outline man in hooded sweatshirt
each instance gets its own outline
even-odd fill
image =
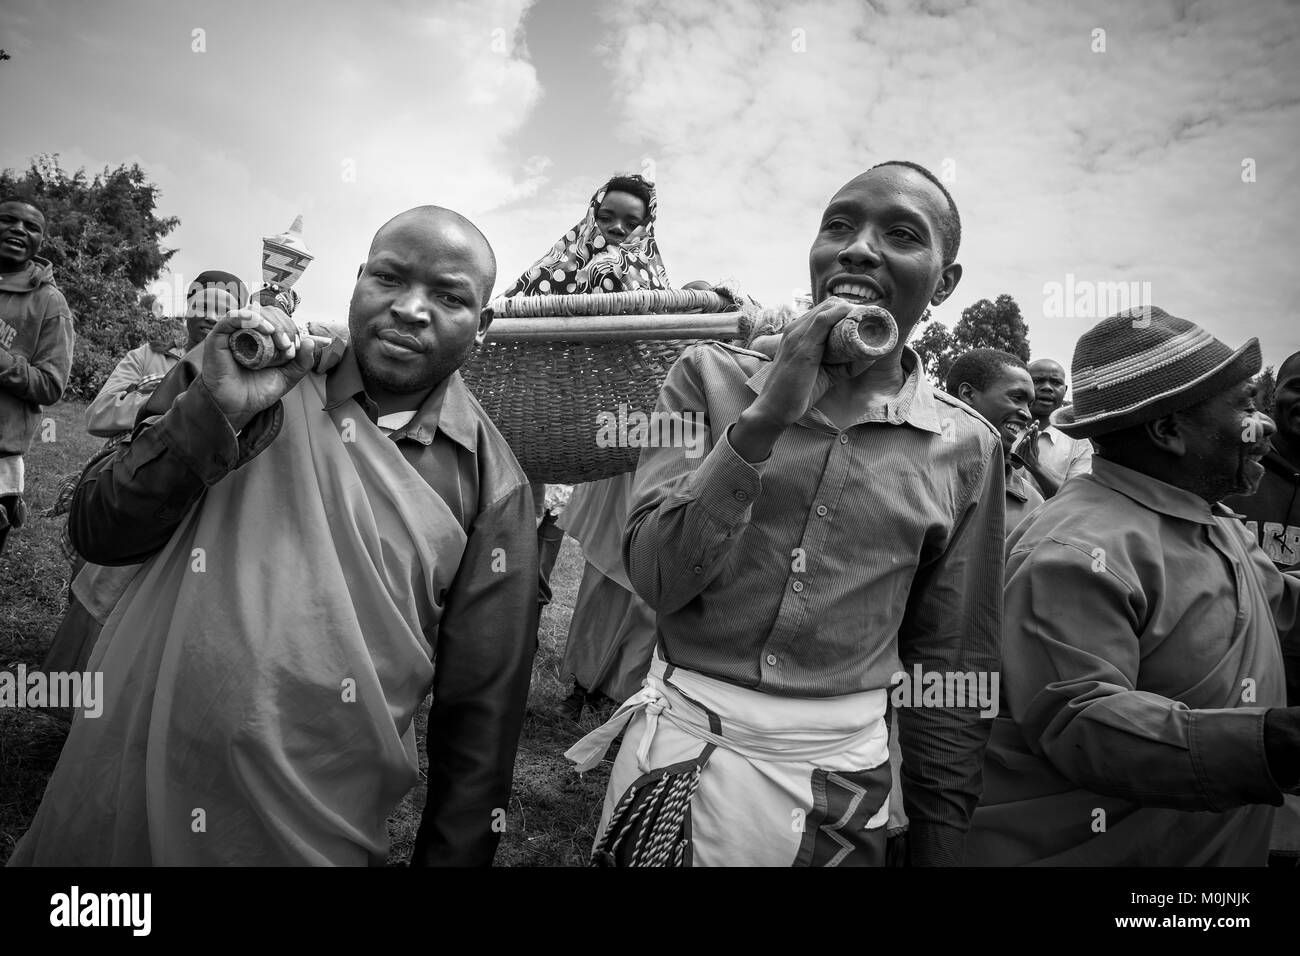
[[[0,554],[11,528],[21,526],[25,511],[22,501],[24,478],[23,458],[36,434],[41,406],[59,402],[70,372],[74,339],[72,316],[64,297],[55,284],[51,262],[37,255],[47,227],[43,212],[25,200],[0,201]]]

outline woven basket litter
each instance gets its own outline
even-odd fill
[[[513,450],[525,472],[533,482],[572,484],[613,477],[635,469],[640,449],[618,442],[600,441],[602,412],[617,418],[638,411],[647,416],[653,411],[664,378],[684,347],[700,340],[736,338],[744,325],[744,318],[730,298],[704,290],[642,290],[633,292],[500,298],[492,300],[495,317],[486,341],[461,369],[462,376]]]

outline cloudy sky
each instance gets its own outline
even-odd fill
[[[0,64],[0,166],[22,168],[38,153],[58,153],[68,169],[138,162],[161,189],[160,212],[180,217],[168,286],[182,288],[202,268],[223,268],[256,279],[261,236],[282,230],[301,212],[315,260],[300,284],[305,317],[344,320],[355,271],[377,226],[405,207],[430,202],[458,209],[479,223],[499,254],[498,292],[579,219],[593,190],[614,172],[644,172],[660,192],[659,238],[671,281],[731,278],[765,304],[780,304],[807,287],[807,252],[825,201],[843,182],[879,160],[908,157],[945,178],[964,218],[963,283],[935,317],[951,326],[967,304],[1007,291],[1022,305],[1034,353],[1069,360],[1076,338],[1100,317],[1078,295],[1113,282],[1236,343],[1258,334],[1269,364],[1299,347],[1300,6],[1278,0],[1006,3],[947,0],[826,0],[798,3],[733,0],[521,0],[385,2],[3,0],[0,42],[12,59]],[[1075,296],[1050,302],[1053,282]]]

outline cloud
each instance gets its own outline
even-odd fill
[[[306,242],[317,257],[300,282],[304,318],[344,320],[356,269],[377,226],[407,207],[430,202],[452,207],[474,218],[511,201],[536,195],[546,178],[545,160],[513,156],[508,141],[536,105],[542,91],[520,36],[529,0],[439,3],[427,17],[407,3],[373,3],[362,9],[343,3],[176,4],[147,17],[119,17],[119,11],[87,8],[75,31],[99,50],[92,65],[73,55],[79,43],[54,11],[29,3],[23,27],[34,47],[24,65],[32,72],[35,104],[11,128],[0,161],[22,167],[35,152],[60,151],[68,161],[85,155],[91,171],[135,158],[160,188],[160,214],[181,216],[182,226],[167,240],[179,250],[164,281],[181,290],[198,271],[215,265],[258,280],[261,237],[284,230],[298,213],[304,214]],[[191,38],[195,29],[204,30],[201,52]]]
[[[1047,319],[1042,315],[1044,283],[1065,280],[1149,282],[1156,303],[1236,343],[1250,327],[1274,356],[1295,346],[1294,321],[1285,315],[1300,292],[1300,271],[1290,266],[1299,201],[1296,192],[1300,30],[1283,3],[1244,6],[1095,4],[1089,8],[951,3],[861,3],[852,0],[773,5],[697,2],[603,7],[611,32],[605,57],[626,123],[619,134],[655,159],[661,194],[660,233],[673,279],[732,274],[763,301],[784,301],[807,284],[807,252],[825,199],[854,174],[885,158],[912,158],[937,171],[948,168],[965,225],[963,286],[938,316],[951,325],[963,304],[1010,291],[1028,316],[1034,348],[1069,359],[1075,339],[1097,318]],[[1242,159],[1257,159],[1258,181],[1242,182]]]
[[[910,157],[946,175],[964,216],[963,283],[937,318],[953,324],[964,305],[1009,291],[1028,317],[1034,350],[1067,359],[1093,317],[1044,318],[1044,284],[1066,280],[1150,283],[1155,303],[1236,343],[1250,328],[1274,362],[1297,346],[1291,309],[1300,289],[1292,248],[1300,205],[1300,25],[1283,2],[1047,5],[885,0],[750,3],[743,0],[608,0],[529,12],[529,0],[370,4],[180,0],[148,13],[84,4],[72,26],[57,5],[11,0],[5,27],[21,32],[0,71],[32,92],[9,102],[0,164],[22,167],[38,151],[86,157],[90,169],[137,159],[162,189],[160,212],[182,217],[173,266],[182,281],[214,264],[256,277],[261,236],[282,230],[301,212],[316,260],[301,283],[306,318],[345,316],[355,270],[376,227],[403,208],[430,201],[460,210],[480,224],[497,250],[502,288],[577,220],[602,177],[616,170],[652,171],[660,191],[659,237],[672,280],[732,278],[767,304],[782,303],[807,287],[807,252],[825,201],[842,183],[879,160]],[[531,48],[539,54],[560,73],[539,77]],[[193,52],[194,29],[205,30],[205,52]],[[1254,161],[1255,182],[1242,181],[1246,159]],[[1094,52],[1097,30],[1105,30],[1105,52]]]

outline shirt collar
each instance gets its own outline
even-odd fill
[[[477,451],[477,415],[471,394],[457,371],[453,373],[429,394],[409,423],[390,436],[394,441],[407,438],[428,446],[439,431],[471,452]],[[364,384],[353,349],[349,346],[338,363],[327,375],[325,410],[331,410],[354,397],[374,421],[377,413],[374,403],[365,392]]]
[[[868,414],[854,423],[882,420],[890,424],[909,424],[916,428],[937,434],[941,434],[936,403],[932,388],[923,373],[923,365],[918,355],[909,347],[904,347],[900,357],[900,364],[906,374],[905,380],[897,395],[887,401],[884,419]],[[747,380],[746,384],[757,394],[762,394],[775,363],[769,360],[763,364],[758,371]]]
[[[1006,479],[1005,486],[1006,493],[1021,502],[1028,502],[1029,496],[1024,479],[1025,471],[1019,467],[1013,467]]]
[[[1168,516],[1207,525],[1214,525],[1213,510],[1204,499],[1190,492],[1100,457],[1093,457],[1092,478],[1107,487],[1122,494],[1149,509]]]

